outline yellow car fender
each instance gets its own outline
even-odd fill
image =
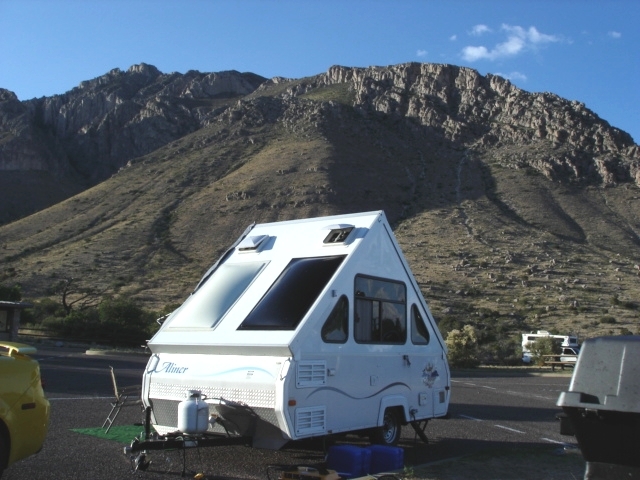
[[[39,451],[42,447],[48,428],[50,412],[50,405],[42,389],[39,364],[36,360],[28,356],[38,351],[33,347],[25,344],[12,342],[0,341],[0,392],[0,423],[8,435],[8,443],[10,448],[6,466],[10,465],[16,461]]]

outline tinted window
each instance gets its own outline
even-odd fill
[[[343,295],[338,301],[322,327],[321,334],[323,341],[329,343],[346,343],[348,336],[349,310],[349,303],[347,297]]]
[[[320,257],[292,259],[271,287],[243,322],[238,329],[263,330],[294,330],[306,314],[341,264],[345,256],[332,256],[330,257]]]
[[[412,304],[411,315],[412,324],[411,335],[412,343],[420,345],[425,345],[429,343],[430,335],[422,316],[416,304]]]
[[[229,309],[237,300],[257,276],[264,266],[265,262],[251,262],[253,263],[230,264],[221,264],[209,278],[183,305],[167,325],[168,328],[211,328],[215,326]]]
[[[355,304],[354,337],[357,342],[364,343],[404,344],[406,340],[406,286],[400,282],[357,275],[355,282]]]

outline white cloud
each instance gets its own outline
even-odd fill
[[[515,71],[508,74],[497,72],[496,71],[495,75],[500,76],[511,81],[525,81],[527,80],[527,76],[519,72]]]
[[[506,31],[509,35],[524,39],[534,45],[560,41],[558,37],[553,35],[544,34],[540,32],[533,26],[526,30],[519,26],[511,26],[503,23],[500,30]]]
[[[453,35],[449,37],[449,40],[452,41],[456,41],[457,39],[457,35]]]
[[[479,36],[486,33],[490,33],[491,29],[487,26],[483,24],[479,24],[474,26],[470,32],[470,35]]]
[[[612,38],[616,39],[621,38],[622,34],[619,32],[615,31],[611,31],[607,34]]]
[[[468,46],[463,48],[462,55],[464,59],[471,62],[485,58],[491,58],[491,55],[487,48],[483,46]]]
[[[418,50],[417,50],[416,54],[418,57],[422,57],[426,56],[428,52],[425,50],[420,49]]]
[[[532,26],[527,29],[519,26],[514,26],[503,24],[500,31],[506,33],[506,40],[497,44],[491,49],[484,46],[468,46],[463,48],[462,53],[463,59],[471,62],[483,59],[491,61],[515,56],[527,50],[534,50],[539,46],[560,41],[560,38],[556,36],[542,33]]]

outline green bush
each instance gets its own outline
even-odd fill
[[[551,337],[542,337],[535,341],[528,344],[532,359],[532,362],[542,366],[544,363],[544,355],[553,355],[561,353],[561,347],[557,340]]]
[[[21,317],[21,323],[26,326],[27,325],[38,327],[49,328],[45,324],[55,323],[54,319],[61,320],[65,317],[65,311],[61,303],[48,298],[45,298],[39,301],[33,302],[33,307],[23,311]]]
[[[439,321],[438,324],[438,328],[442,336],[446,338],[450,331],[456,329],[461,330],[464,326],[464,322],[456,317],[448,315],[444,315]]]
[[[52,331],[54,335],[71,340],[122,346],[140,346],[154,334],[158,327],[155,321],[158,315],[153,312],[145,310],[127,297],[104,298],[96,307],[90,307],[82,309],[75,309],[65,316],[62,306],[52,300],[42,300],[36,304],[34,310],[37,315],[34,319],[34,323]]]
[[[0,300],[5,301],[18,302],[22,300],[22,295],[21,288],[18,284],[11,287],[3,285],[0,285]]]
[[[445,341],[448,351],[448,360],[450,365],[456,367],[474,367],[479,364],[478,353],[478,341],[475,328],[470,325],[465,325],[461,330],[457,329],[451,330],[448,334]]]
[[[125,345],[141,345],[154,333],[158,326],[155,320],[157,314],[153,312],[145,310],[130,299],[123,297],[105,299],[98,306],[98,313],[99,321],[102,326],[101,331],[103,342]]]
[[[480,345],[480,359],[482,364],[487,365],[493,365],[514,366],[522,364],[522,349],[520,343],[514,338],[509,338],[501,337],[485,345]]]

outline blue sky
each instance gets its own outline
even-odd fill
[[[0,0],[0,86],[16,93],[21,100],[64,93],[84,81],[118,68],[125,70],[135,63],[150,63],[166,73],[193,70],[208,72],[231,70],[255,73],[269,78],[275,76],[298,78],[323,73],[332,65],[356,66],[389,65],[413,61],[443,63],[472,67],[482,74],[493,73],[508,77],[516,86],[531,92],[551,92],[581,102],[611,124],[631,134],[637,144],[640,140],[640,0],[439,0],[260,0]]]

